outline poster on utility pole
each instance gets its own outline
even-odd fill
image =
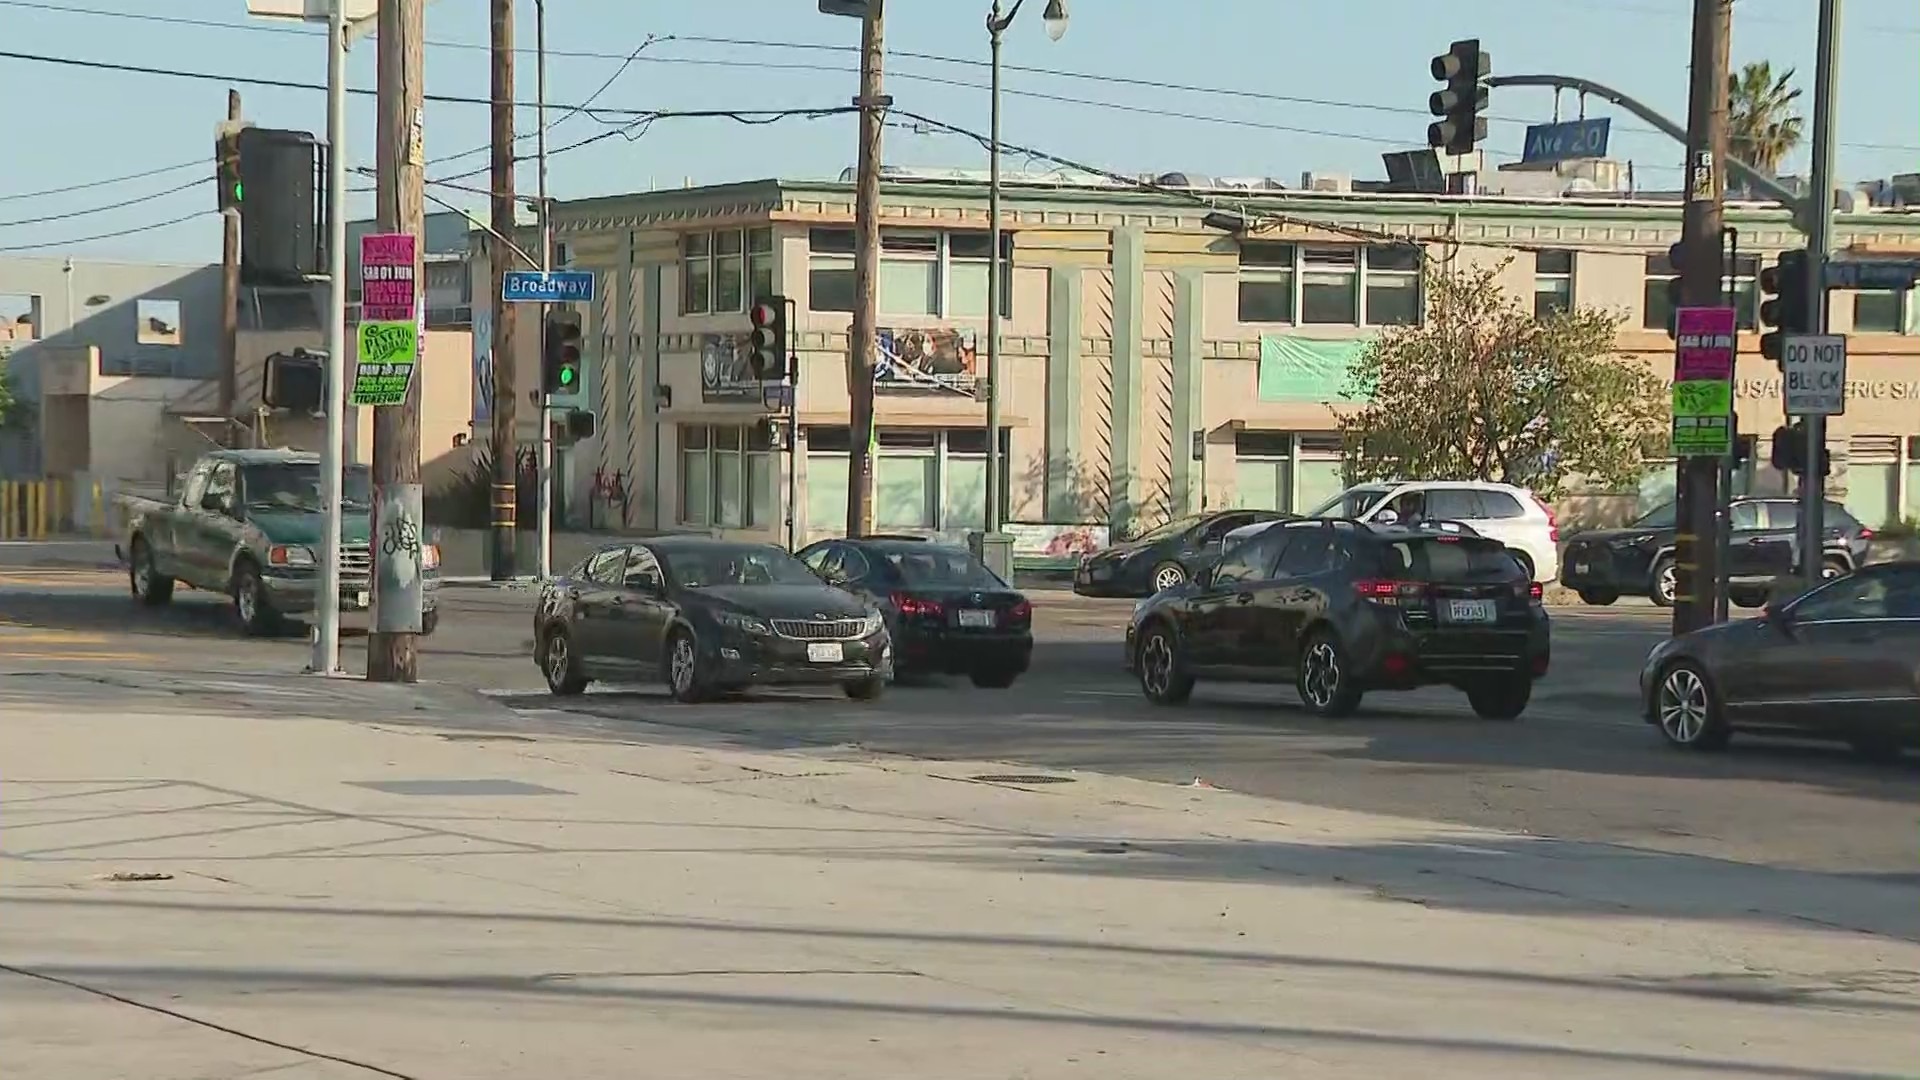
[[[1732,307],[1691,307],[1677,309],[1675,329],[1676,345],[1674,379],[1672,387],[1672,448],[1676,456],[1723,456],[1731,453],[1736,316]]]
[[[376,233],[360,237],[361,320],[357,331],[356,370],[349,394],[352,406],[392,407],[402,405],[418,365],[421,338],[419,289],[415,276],[417,239],[407,233]]]

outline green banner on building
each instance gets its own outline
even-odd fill
[[[1348,393],[1349,374],[1371,342],[1366,340],[1319,340],[1263,335],[1260,340],[1258,375],[1258,399],[1264,402],[1294,402],[1317,403],[1359,402],[1365,399]]]

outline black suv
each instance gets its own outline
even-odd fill
[[[1569,538],[1561,563],[1561,582],[1590,604],[1607,606],[1623,595],[1650,597],[1657,606],[1671,607],[1677,587],[1674,552],[1676,531],[1675,505],[1669,502],[1622,528],[1584,531]],[[1800,563],[1798,529],[1799,503],[1791,497],[1745,497],[1732,500],[1729,508],[1731,528],[1728,550],[1729,598],[1735,605],[1752,608],[1766,603],[1773,580],[1794,574]],[[1831,580],[1864,565],[1873,533],[1839,504],[1828,499],[1824,513],[1823,576]]]
[[[1307,710],[1330,718],[1352,714],[1366,692],[1445,684],[1464,689],[1477,715],[1512,720],[1525,711],[1534,681],[1548,672],[1551,633],[1539,586],[1499,542],[1419,527],[1372,526],[1344,519],[1285,522],[1241,543],[1189,585],[1163,592],[1139,605],[1127,637],[1128,664],[1149,700],[1162,705],[1186,702],[1198,679],[1294,683]]]

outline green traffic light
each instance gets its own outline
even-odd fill
[[[244,193],[244,189],[241,183],[236,182],[233,186],[233,201],[238,202],[243,201]]]
[[[570,367],[563,367],[559,373],[559,380],[562,386],[571,386],[575,380],[576,374],[574,370]]]

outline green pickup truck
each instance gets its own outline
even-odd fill
[[[133,500],[122,559],[127,563],[133,595],[149,607],[169,603],[177,584],[230,597],[243,631],[260,637],[278,632],[287,617],[308,617],[316,607],[324,526],[320,456],[291,450],[218,450],[203,455],[179,483],[175,501]],[[370,472],[365,466],[349,466],[344,473],[340,559],[340,611],[366,611],[369,606],[373,560],[369,543],[372,496]],[[423,631],[430,634],[436,629],[440,558],[434,544],[422,548],[425,589]]]

